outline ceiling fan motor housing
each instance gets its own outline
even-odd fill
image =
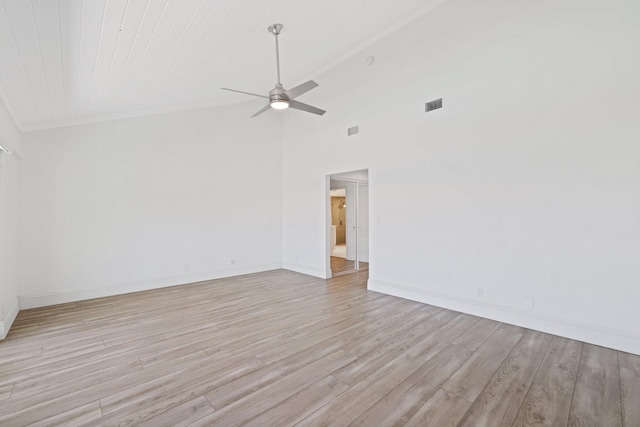
[[[271,103],[280,101],[281,102],[289,102],[290,98],[287,96],[286,91],[281,84],[276,84],[276,87],[269,92],[269,98]]]

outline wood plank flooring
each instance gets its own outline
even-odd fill
[[[20,312],[6,340],[0,342],[0,426],[84,425],[89,426],[135,425],[150,426],[316,426],[325,425],[348,426],[640,426],[640,357],[365,290],[367,270],[323,280],[283,270],[255,274]]]
[[[341,275],[355,272],[355,264],[353,260],[348,260],[344,258],[332,256],[330,258],[330,264],[332,272],[333,277]],[[364,272],[368,271],[368,263],[360,261],[359,264],[359,272]]]

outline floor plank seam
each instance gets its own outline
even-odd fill
[[[363,415],[367,413],[368,410],[376,406],[380,402],[384,400],[384,399],[405,381],[421,369],[432,359],[435,357],[446,348],[452,345],[450,342],[446,345],[448,346],[443,346],[440,350],[433,354],[426,360],[415,369],[410,372],[407,376],[396,383],[395,386],[389,389],[376,401],[368,408],[366,409],[360,414],[355,418],[354,422],[358,419]],[[386,365],[377,370],[379,371],[385,368]],[[447,383],[444,380],[441,385]],[[354,423],[350,423],[349,426],[350,426]],[[454,341],[455,339],[451,340]]]
[[[521,337],[511,348],[508,353],[506,353],[505,357],[501,359],[499,364],[497,364],[498,367],[494,373],[495,374],[500,367],[501,367],[511,354],[514,348],[516,347],[518,342],[523,338]],[[474,399],[472,403],[475,403],[480,396],[482,396],[485,390],[491,383],[492,375],[487,381],[487,382]],[[455,395],[460,398],[464,399],[468,401],[469,400],[457,394],[457,393],[444,389],[447,391]],[[477,349],[469,358],[476,352],[479,350]],[[498,328],[495,333],[501,328]],[[465,419],[463,418],[461,422]]]
[[[335,376],[334,375],[335,371],[329,375],[327,376],[329,376],[335,380],[346,386],[350,388],[351,386],[338,378]]]
[[[576,376],[573,387],[573,391],[571,401],[569,413],[567,415],[567,419],[566,423],[568,427],[571,419],[571,414],[573,410],[574,406],[574,402],[576,391],[576,387],[580,372],[580,367],[582,363],[582,360],[585,349],[585,346],[583,345],[580,352],[580,356],[577,367],[576,372]]]
[[[477,347],[476,350],[484,345],[487,340],[489,340],[492,335],[504,325],[504,323],[500,322],[497,326],[495,331],[491,334],[486,337]]]
[[[148,368],[149,367],[146,367],[141,358],[138,358],[136,359],[138,363],[141,367],[142,370],[144,370]],[[151,366],[153,366],[152,364]]]
[[[620,363],[620,352],[616,352],[616,362],[618,366],[616,371],[618,375],[619,397],[620,395],[619,406],[620,406],[621,420],[624,427],[625,421],[625,407],[623,399],[622,382],[621,370]]]
[[[533,375],[532,379],[528,386],[526,391],[524,394],[524,398],[516,412],[516,416],[512,423],[510,424],[514,427],[518,419],[518,415],[523,409],[527,402],[526,398],[529,394],[532,388],[535,383],[535,379],[537,376],[539,371],[542,366],[546,356],[551,348],[552,339],[550,339],[545,352],[541,355],[543,356],[540,360],[540,362],[537,367],[536,371]]]
[[[340,349],[346,353],[351,356],[356,357],[356,361],[359,357],[358,355],[351,352],[342,348]]]
[[[217,409],[212,403],[207,396],[208,393],[206,393],[201,396],[205,398],[205,399],[209,405],[213,410],[214,412],[218,411],[218,407]]]

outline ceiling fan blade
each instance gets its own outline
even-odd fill
[[[269,97],[267,96],[251,93],[237,90],[225,88],[219,88],[223,90],[230,91],[240,93],[254,96],[262,98],[269,99]]]
[[[292,100],[305,93],[318,86],[318,84],[312,80],[310,80],[293,88],[286,91],[287,96]]]
[[[326,111],[312,106],[310,105],[299,102],[300,101],[291,100],[290,103],[290,108],[292,108],[312,113],[319,115],[323,115]]]
[[[272,108],[271,107],[270,104],[267,104],[266,106],[261,109],[253,115],[251,116],[252,118],[257,116]]]

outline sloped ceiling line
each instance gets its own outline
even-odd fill
[[[445,0],[395,0],[392,5],[382,0],[324,0],[320,2],[304,2],[290,0],[0,0],[0,93],[20,130],[27,131],[110,119],[244,102],[249,100],[242,95],[221,91],[219,87],[235,87],[253,92],[267,92],[274,84],[275,74],[272,38],[265,28],[276,22],[285,24],[281,40],[283,79],[290,88],[317,76],[366,44],[378,39],[399,23],[416,18]]]

